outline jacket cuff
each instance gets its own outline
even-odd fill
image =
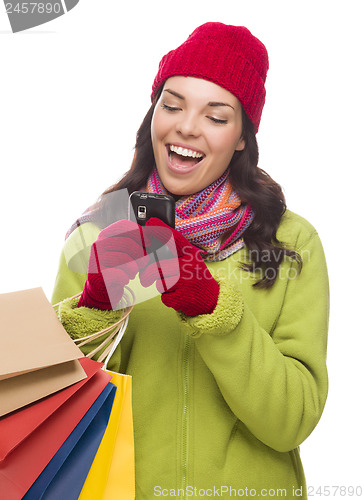
[[[210,314],[206,314],[195,316],[189,316],[181,312],[178,313],[182,322],[182,330],[191,337],[198,338],[204,333],[209,335],[220,336],[226,335],[235,329],[242,318],[244,310],[244,302],[242,292],[226,278],[221,276],[215,277],[218,282],[220,287],[218,301],[214,311]]]
[[[77,308],[79,297],[71,299],[66,299],[59,304],[58,309],[58,315],[61,322],[72,339],[81,338],[101,330],[115,323],[121,318],[123,311],[121,310],[104,310],[89,308],[82,306]]]

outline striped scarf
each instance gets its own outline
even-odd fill
[[[204,189],[194,194],[180,197],[176,203],[176,217],[175,228],[194,245],[202,250],[201,255],[205,261],[221,261],[244,246],[243,234],[254,218],[254,211],[249,204],[243,205],[238,195],[233,189],[228,178],[228,168],[222,176]],[[148,180],[147,185],[144,191],[162,194],[169,194],[162,183],[155,167]],[[230,235],[224,240],[223,238],[226,234]]]

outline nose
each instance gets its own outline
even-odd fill
[[[176,125],[177,132],[181,135],[187,137],[192,137],[190,136],[196,137],[200,135],[199,125],[197,116],[194,113],[185,111],[179,115],[179,119]]]

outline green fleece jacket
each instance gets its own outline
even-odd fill
[[[298,447],[310,434],[320,419],[327,395],[326,351],[328,324],[328,277],[323,249],[317,231],[304,219],[287,210],[282,219],[278,233],[279,239],[302,255],[303,267],[299,275],[296,263],[287,258],[281,265],[276,282],[270,290],[252,288],[257,278],[239,268],[239,263],[247,259],[247,249],[242,249],[223,261],[208,263],[208,267],[221,285],[217,307],[211,315],[189,317],[164,306],[159,296],[136,305],[131,313],[128,328],[109,365],[109,369],[133,375],[133,411],[135,439],[136,500],[150,500],[157,497],[199,498],[205,496],[228,498],[243,496],[282,496],[286,498],[306,498],[306,485]],[[95,240],[100,230],[88,222],[76,230],[66,242],[62,253],[52,302],[63,301],[59,310],[60,319],[71,336],[80,336],[96,331],[114,321],[120,313],[76,307],[77,300],[66,299],[83,289],[86,274],[72,271],[76,264],[68,258]],[[83,258],[87,263],[87,249]]]

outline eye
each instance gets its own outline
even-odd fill
[[[172,106],[169,106],[164,103],[163,103],[161,107],[166,110],[169,111],[173,112],[176,111],[180,110],[180,108]]]
[[[209,116],[208,118],[213,122],[219,124],[227,124],[228,122],[228,120],[224,119],[220,119],[213,117]]]

